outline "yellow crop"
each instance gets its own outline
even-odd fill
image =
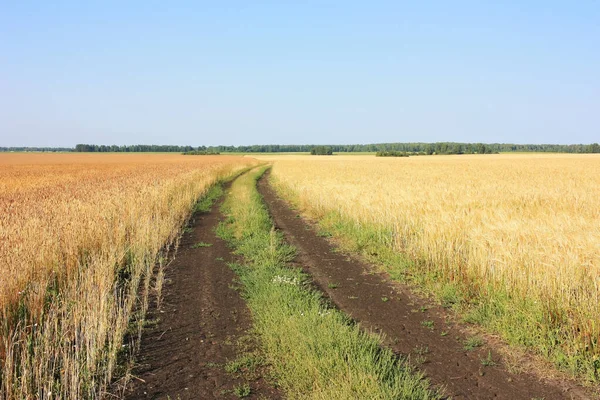
[[[110,380],[116,356],[133,310],[145,311],[152,273],[162,249],[176,242],[182,225],[189,216],[193,204],[213,182],[257,162],[239,157],[209,156],[98,154],[0,154],[0,364],[2,368],[0,383],[0,398],[77,398],[98,396]]]
[[[391,236],[390,243],[394,250],[408,255],[427,271],[435,271],[440,280],[459,283],[482,296],[489,290],[499,290],[516,298],[530,299],[534,304],[541,303],[545,313],[564,315],[563,329],[578,342],[565,352],[592,352],[597,360],[600,350],[600,155],[531,155],[429,156],[402,158],[381,158],[361,156],[297,157],[270,157],[274,160],[273,175],[279,184],[293,192],[304,208],[318,218],[336,211],[342,218],[377,227]]]

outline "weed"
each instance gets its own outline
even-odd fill
[[[484,340],[481,337],[477,336],[473,336],[465,340],[464,345],[464,349],[468,351],[470,351],[476,348],[480,347],[484,344]]]
[[[236,386],[233,390],[233,394],[239,398],[244,398],[250,395],[251,393],[251,387],[247,384],[245,384],[240,386]]]
[[[262,358],[252,354],[246,354],[233,361],[229,362],[225,364],[225,371],[229,373],[254,372],[258,366],[262,365],[263,361]]]
[[[427,362],[427,358],[423,355],[418,355],[413,358],[415,364],[417,365],[424,364]]]
[[[243,285],[239,285],[241,284],[235,282],[228,284],[228,288],[229,288],[235,291],[239,291],[243,289]]]
[[[337,283],[332,282],[328,283],[327,287],[330,289],[335,289],[339,287],[339,284]]]
[[[446,308],[449,308],[461,302],[461,298],[457,291],[458,287],[453,284],[447,284],[442,287],[440,294],[440,298],[442,306]]]
[[[381,298],[382,302],[388,302],[389,300],[389,298],[384,296],[384,297]]]
[[[486,358],[480,360],[482,365],[487,367],[490,366],[495,366],[498,364],[493,360],[492,356],[491,351],[488,351],[488,354]]]
[[[193,211],[202,213],[209,212],[213,205],[216,200],[220,198],[223,194],[223,190],[222,185],[218,184],[211,187],[205,196],[202,197],[196,204]]]
[[[143,325],[145,329],[156,327],[160,322],[160,318],[156,318],[152,319],[144,319],[143,321]]]
[[[421,322],[421,325],[432,330],[434,329],[434,321],[428,320],[426,320]]]
[[[211,243],[199,242],[198,242],[191,247],[195,249],[200,248],[211,247],[212,245]]]

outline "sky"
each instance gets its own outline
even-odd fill
[[[600,142],[600,0],[558,1],[352,1],[152,1],[28,1],[0,2],[0,146],[73,146],[78,143],[109,144],[243,145],[256,144],[344,144],[389,142],[584,143]]]

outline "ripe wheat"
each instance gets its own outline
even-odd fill
[[[318,219],[332,213],[361,226],[376,227],[389,247],[417,261],[416,274],[430,274],[434,279],[458,285],[475,302],[488,300],[493,293],[507,297],[506,304],[524,303],[523,318],[538,319],[529,325],[515,318],[504,328],[524,344],[533,346],[567,368],[587,371],[589,379],[596,380],[600,367],[600,219],[600,157],[592,155],[487,155],[483,156],[435,156],[388,159],[361,156],[305,157],[274,157],[273,176],[280,187],[291,191],[302,206]],[[488,308],[507,314],[512,312],[495,299]],[[528,343],[530,336],[539,335],[548,337],[537,339],[538,343]],[[521,332],[532,327],[536,332]],[[572,362],[564,358],[577,357]]]
[[[238,157],[186,157],[178,155],[0,154],[0,360],[2,372],[0,382],[0,398],[99,398],[111,380],[118,354],[130,349],[123,347],[122,338],[127,329],[131,332],[132,311],[139,313],[134,320],[141,324],[147,305],[152,276],[157,262],[163,267],[167,256],[166,251],[176,245],[179,233],[197,199],[216,181],[256,162]]]

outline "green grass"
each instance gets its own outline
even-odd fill
[[[585,382],[596,383],[600,382],[600,355],[589,348],[591,346],[575,341],[569,316],[558,312],[556,305],[539,299],[518,297],[484,282],[452,281],[433,268],[427,268],[421,260],[410,258],[404,254],[394,251],[392,247],[393,232],[370,224],[360,223],[342,215],[339,211],[330,211],[320,218],[318,223],[319,235],[334,237],[341,251],[356,254],[379,266],[389,274],[393,280],[411,285],[415,291],[423,293],[436,299],[440,304],[461,316],[464,322],[482,326],[488,331],[499,335],[509,344],[521,349],[525,348],[546,358],[558,368]],[[274,180],[273,184],[279,194],[298,208],[299,203],[296,194]]]
[[[426,320],[421,322],[421,325],[431,330],[435,329],[434,328],[434,321],[428,320]]]
[[[223,184],[230,182],[234,180],[238,177],[242,175],[250,170],[256,167],[247,167],[237,172],[231,176],[223,180],[216,183],[208,189],[206,193],[202,196],[194,206],[193,210],[194,212],[203,213],[209,212],[216,201],[222,197],[224,193]]]
[[[221,184],[216,184],[211,187],[207,192],[205,196],[200,199],[194,206],[194,212],[207,212],[211,209],[214,202],[218,200],[223,194],[223,188]]]
[[[321,293],[315,291],[309,283],[309,277],[300,270],[286,265],[294,257],[294,249],[285,243],[281,234],[274,229],[268,213],[256,188],[256,181],[266,168],[260,168],[238,178],[233,184],[223,208],[228,218],[217,230],[220,236],[229,241],[246,262],[232,265],[244,287],[243,293],[253,316],[254,329],[259,338],[266,362],[270,365],[273,377],[288,398],[325,399],[344,399],[357,398],[380,399],[426,399],[438,397],[421,374],[413,370],[406,360],[397,358],[390,350],[382,348],[381,338],[364,333],[344,314],[327,306]]]
[[[480,337],[478,336],[474,336],[465,340],[464,345],[464,349],[468,351],[470,351],[476,348],[480,347],[484,344],[484,340]]]
[[[496,361],[493,360],[492,356],[491,351],[488,351],[488,354],[486,358],[482,359],[481,360],[481,364],[486,367],[495,366],[497,365]]]
[[[248,372],[253,373],[257,367],[262,366],[264,362],[261,357],[254,354],[244,354],[235,360],[228,362],[225,366],[225,371],[229,373],[235,373]]]
[[[250,395],[251,393],[251,389],[249,385],[245,384],[240,386],[236,386],[233,390],[233,394],[239,398],[244,398]]]

